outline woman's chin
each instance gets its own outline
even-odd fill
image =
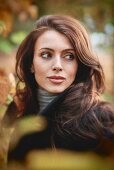
[[[60,88],[53,88],[55,89],[52,88],[50,89],[45,89],[47,92],[56,94],[61,93],[66,89]]]

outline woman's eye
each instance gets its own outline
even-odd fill
[[[68,60],[73,60],[75,58],[73,54],[68,54],[64,56],[66,57],[65,58]]]
[[[41,52],[41,57],[47,59],[51,57],[51,54],[48,52],[43,52],[42,54]]]

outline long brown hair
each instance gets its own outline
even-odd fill
[[[33,62],[34,47],[36,41],[43,32],[50,29],[55,30],[65,35],[69,40],[75,51],[75,54],[78,59],[78,69],[74,83],[70,86],[66,96],[64,100],[61,105],[61,109],[60,111],[62,116],[59,116],[58,121],[63,125],[71,123],[75,120],[77,116],[79,118],[87,112],[92,106],[96,104],[98,95],[103,92],[104,86],[104,76],[103,71],[98,59],[92,51],[91,45],[88,34],[86,30],[82,24],[77,20],[71,17],[67,16],[51,15],[41,17],[36,23],[36,26],[32,32],[27,36],[20,46],[17,53],[16,60],[17,58],[16,67],[16,71],[20,81],[25,82],[25,88],[23,92],[17,91],[17,94],[21,96],[24,104],[24,108],[23,113],[36,113],[38,110],[38,103],[36,94],[36,90],[38,86],[35,80],[34,75],[31,71],[32,62]],[[73,115],[73,111],[77,114]],[[71,110],[72,106],[73,110]]]
[[[17,53],[16,58],[17,59],[16,66],[16,71],[18,76],[20,80],[21,81],[25,83],[25,89],[22,97],[26,97],[26,102],[29,103],[35,93],[34,90],[37,86],[34,76],[31,72],[31,67],[33,59],[34,50],[34,46],[36,41],[41,34],[48,29],[53,29],[65,35],[69,40],[74,48],[76,55],[78,59],[78,70],[74,84],[78,85],[79,83],[83,83],[84,88],[85,88],[87,93],[90,93],[94,91],[98,93],[103,91],[104,87],[104,76],[102,68],[98,60],[93,53],[91,48],[91,44],[89,40],[89,37],[85,29],[79,21],[68,16],[66,16],[48,15],[50,16],[45,16],[39,19],[36,23],[36,27],[25,39],[20,46]]]

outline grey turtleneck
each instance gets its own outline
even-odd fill
[[[50,93],[41,88],[38,88],[38,94],[37,94],[40,108],[40,114],[45,107],[46,109],[46,107],[54,98],[58,96],[58,94],[56,94]]]

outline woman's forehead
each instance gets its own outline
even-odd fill
[[[67,37],[63,34],[57,31],[53,30],[48,30],[43,33],[42,34],[42,35],[38,37],[37,42],[36,40],[35,48],[40,48],[38,49],[45,48],[57,48],[66,49],[70,49],[74,50],[73,49],[72,45]]]

